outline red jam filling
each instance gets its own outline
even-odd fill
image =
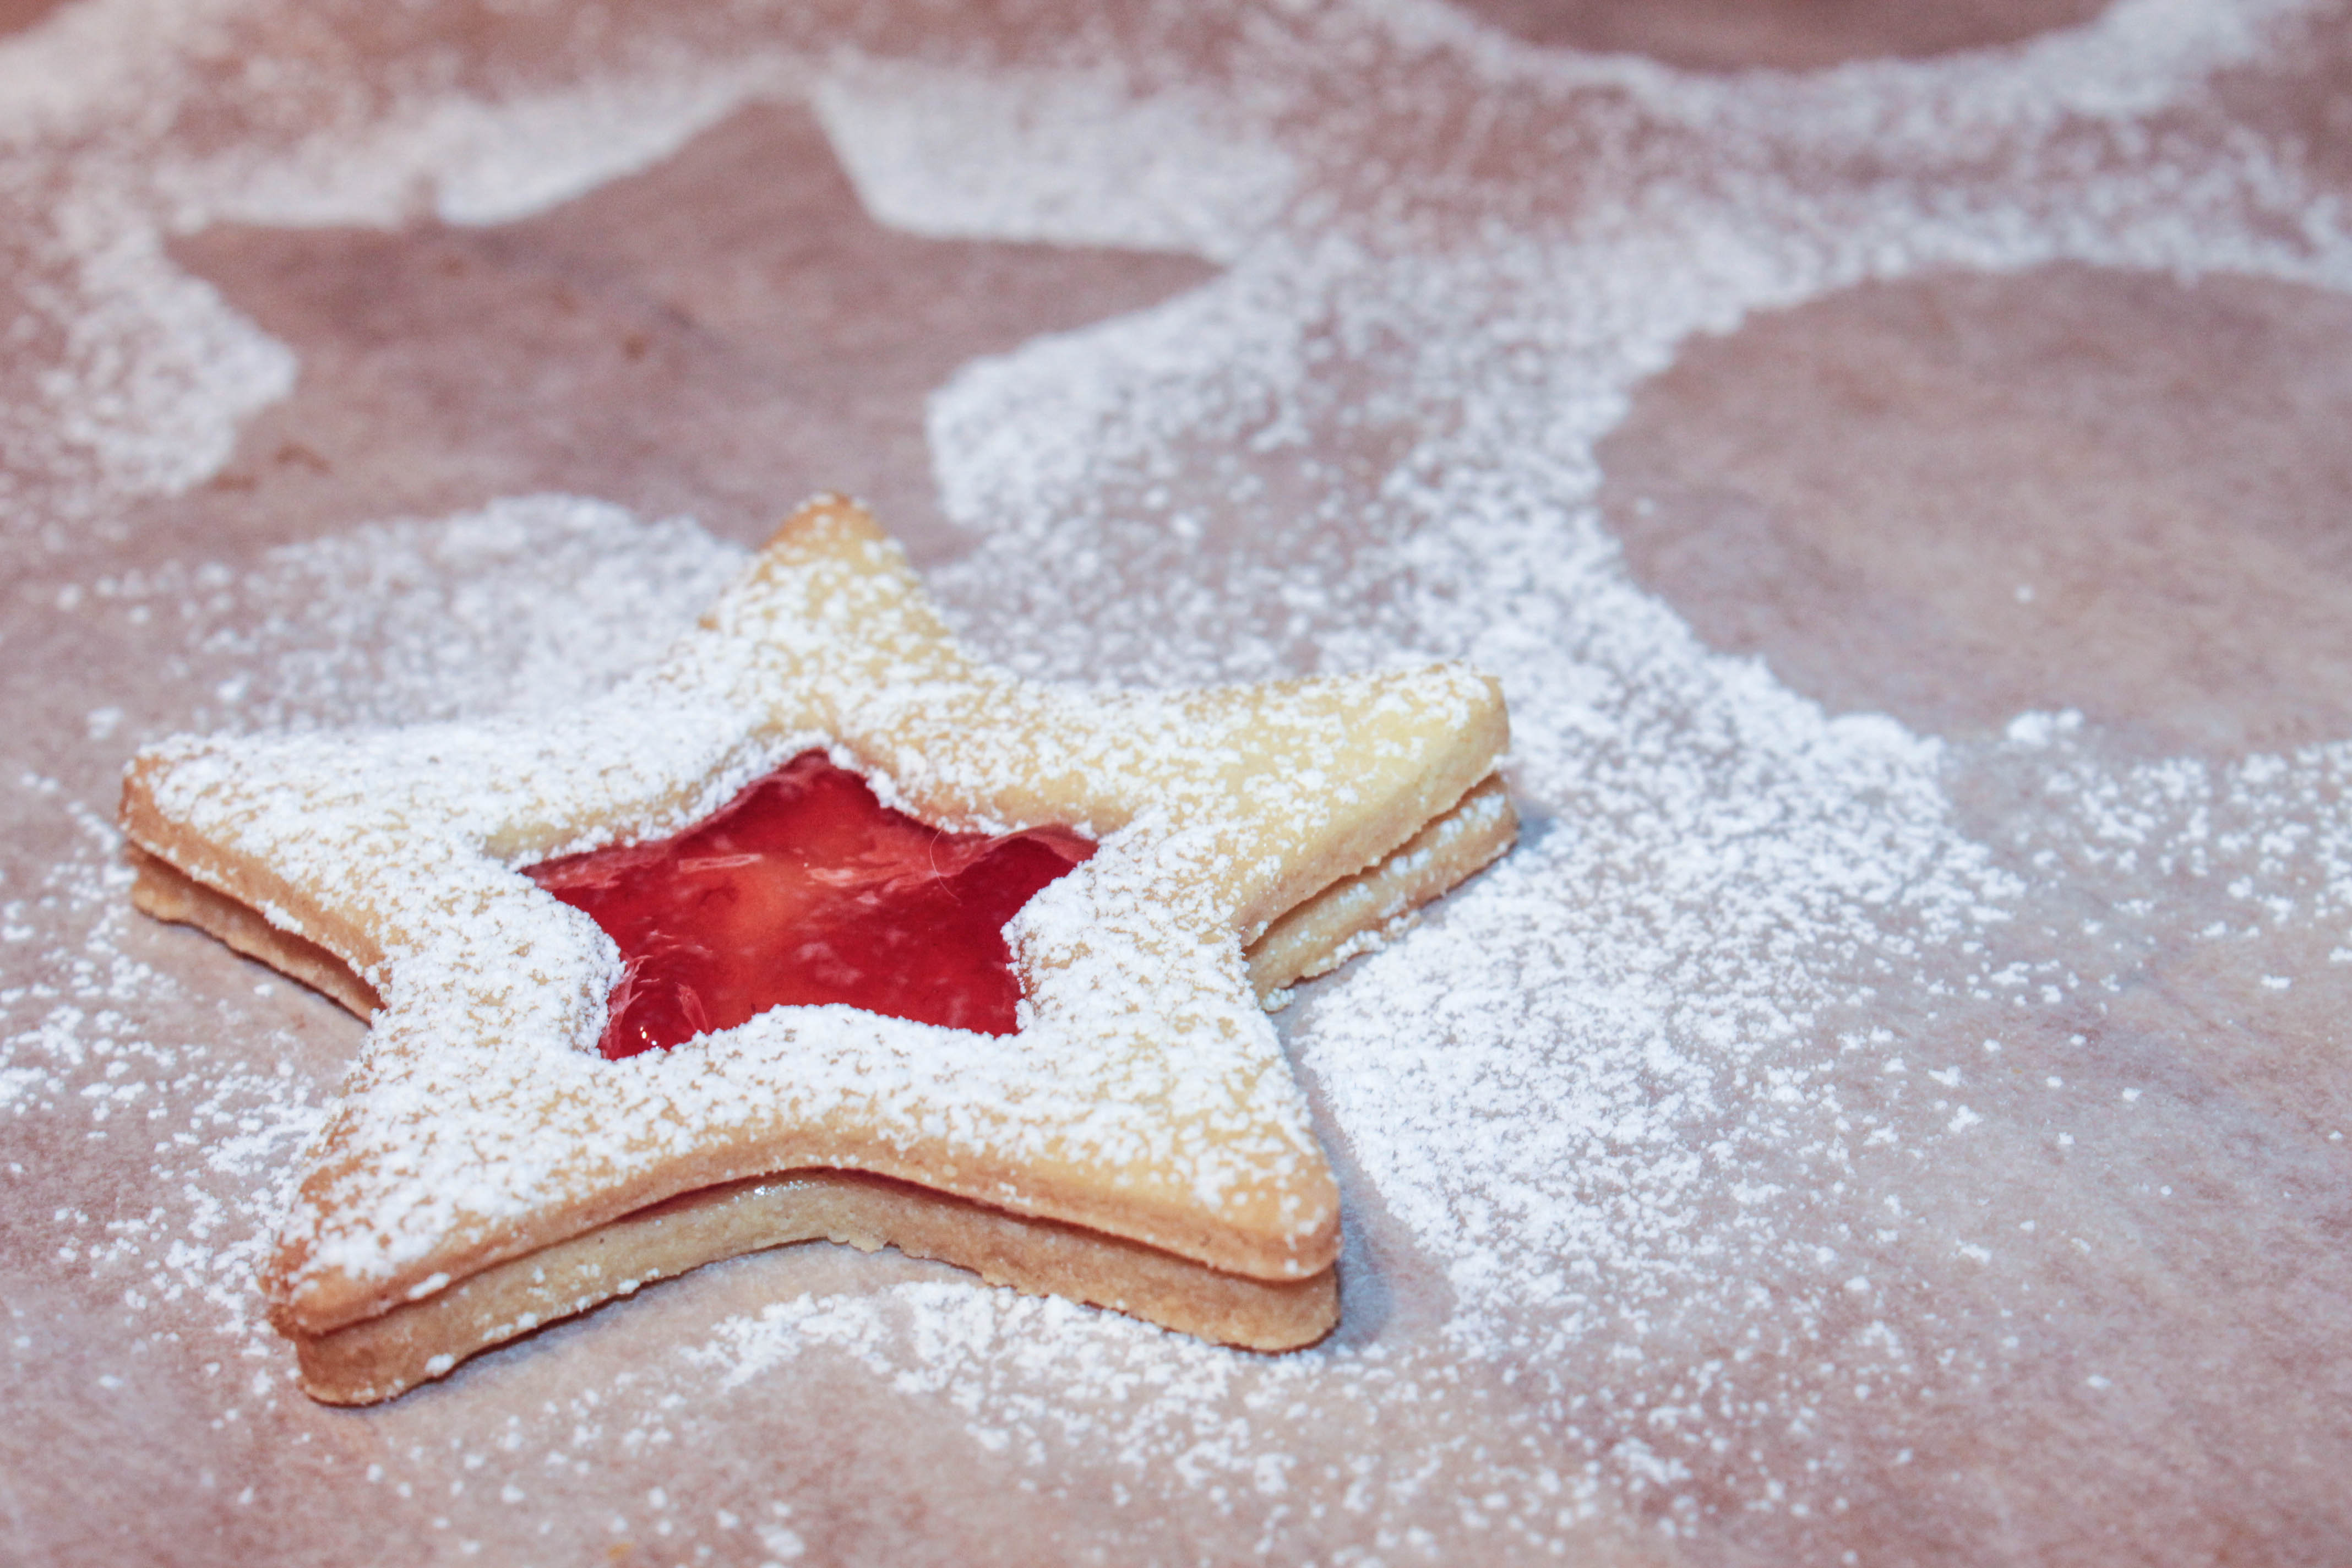
[[[627,969],[613,994],[602,1054],[615,1060],[742,1024],[769,1007],[839,1003],[878,1014],[997,1035],[1013,1033],[1020,988],[1002,928],[1040,889],[1093,854],[1094,844],[1066,828],[1043,827],[1001,837],[942,832],[880,804],[861,778],[809,752],[751,785],[712,817],[669,839],[567,856],[524,869],[540,886],[588,914],[618,943]]]

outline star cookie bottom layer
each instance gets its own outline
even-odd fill
[[[1270,1282],[1222,1273],[1165,1252],[1078,1227],[1012,1214],[864,1173],[816,1170],[730,1184],[672,1199],[539,1252],[493,1267],[413,1304],[325,1334],[293,1333],[304,1391],[324,1403],[352,1405],[378,1402],[447,1373],[471,1355],[708,1263],[798,1242],[824,1239],[872,1252],[888,1245],[909,1256],[951,1263],[994,1285],[1106,1307],[1207,1340],[1265,1351],[1291,1350],[1320,1340],[1338,1321],[1336,1268],[1299,1281]]]

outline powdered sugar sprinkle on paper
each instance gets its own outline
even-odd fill
[[[1182,233],[1233,264],[1210,288],[1160,310],[971,367],[935,399],[930,428],[948,508],[990,542],[937,584],[971,640],[1031,672],[1175,682],[1463,656],[1505,675],[1519,733],[1513,784],[1546,820],[1523,850],[1403,942],[1304,996],[1285,1027],[1361,1205],[1349,1330],[1324,1350],[1254,1363],[1077,1310],[930,1279],[868,1296],[786,1303],[712,1326],[667,1376],[697,1392],[771,1388],[805,1356],[841,1356],[1038,1476],[1103,1461],[1125,1488],[1263,1514],[1283,1495],[1323,1498],[1396,1561],[1436,1553],[1400,1533],[1427,1499],[1454,1488],[1530,1552],[1622,1510],[1683,1530],[1741,1510],[1786,1522],[1832,1516],[1844,1483],[1855,1410],[1926,1409],[2000,1373],[2042,1258],[2112,1256],[2127,1245],[2062,1177],[2074,1149],[2146,1159],[2134,1065],[2072,1043],[2147,955],[2159,898],[2187,898],[2221,929],[2189,956],[2248,949],[2305,995],[2309,958],[2352,947],[2340,745],[2231,764],[2116,764],[2061,721],[2029,721],[1988,761],[1867,719],[1831,720],[1754,666],[1716,656],[1626,579],[1591,505],[1591,444],[1685,337],[1858,281],[1937,266],[2231,268],[2341,289],[2352,283],[2343,227],[2275,148],[2179,155],[2151,143],[2147,121],[2200,111],[2203,74],[2267,46],[2266,10],[2203,18],[2149,3],[2001,58],[1848,68],[1825,79],[1696,82],[1641,63],[1545,58],[1426,6],[1332,9],[1207,92],[1279,159],[1201,197]],[[574,626],[625,634],[636,611],[616,585],[581,606],[466,552],[480,519],[374,533],[278,558],[205,592],[328,604],[260,626],[214,619],[193,663],[248,689],[198,692],[152,725],[323,723],[354,700],[384,720],[488,710],[530,689],[499,662],[575,663]],[[89,421],[80,483],[114,495],[199,475],[286,368],[200,296],[141,271],[135,246],[99,281],[146,314],[108,338],[137,363],[196,367],[114,405],[104,354],[56,395]],[[1348,170],[1348,120],[1323,58],[1390,96],[1366,114],[1507,87],[1582,160],[1654,163],[1638,208],[1487,214],[1447,169]],[[72,994],[8,996],[5,1116],[124,1115],[123,1085],[180,1080],[158,1058],[103,1079],[108,986],[167,1018],[171,983],[118,963],[123,940],[97,847],[54,888],[0,889],[64,962],[106,973]],[[173,1155],[211,1184],[175,1254],[155,1228],[116,1231],[102,1260],[159,1291],[205,1281],[228,1313],[261,1210],[259,1164],[318,1111],[312,1086],[215,1068],[247,1101],[171,1100],[192,1137],[252,1105],[249,1141]],[[695,532],[551,502],[507,516],[532,548],[571,537],[656,566],[678,614],[729,552]],[[1052,237],[1085,206],[1067,170],[1024,181],[1029,145],[1005,136],[989,193],[954,216],[957,232]],[[1367,1473],[1324,1478],[1294,1462],[1345,1416],[1394,1404],[1449,1406],[1415,1453],[1366,1444]],[[892,203],[891,149],[953,135],[951,100],[831,121],[877,210]],[[2026,775],[2066,802],[2041,823],[1997,832],[1954,803],[1953,777],[1985,768]],[[1794,179],[1904,128],[1882,180]],[[353,584],[394,564],[419,586],[414,616],[363,607]],[[104,614],[184,597],[187,579],[86,586]],[[2042,854],[2092,877],[2115,914],[2093,934]],[[1038,114],[1118,114],[1118,100],[1039,86]],[[521,204],[550,161],[521,160],[508,193]],[[1648,139],[1599,99],[1622,89]],[[362,176],[325,150],[326,185]],[[974,67],[977,95],[1022,93]],[[2321,831],[2282,826],[2319,801]],[[1304,467],[1307,445],[1356,464]],[[1034,588],[1042,559],[1067,597]]]

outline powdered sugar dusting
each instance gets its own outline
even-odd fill
[[[75,587],[99,615],[120,626],[149,627],[160,609],[178,647],[157,661],[176,709],[153,722],[194,731],[292,731],[351,725],[384,726],[562,708],[595,695],[657,658],[740,569],[745,555],[683,520],[646,524],[608,503],[557,496],[514,498],[450,520],[387,523],[273,552],[252,569],[220,561],[170,563],[104,574]],[[536,614],[517,615],[518,605],[543,605]]]
[[[289,1041],[240,1058],[191,1038],[210,1014],[235,1021],[247,1007],[184,988],[132,952],[127,874],[110,865],[118,839],[106,821],[61,798],[54,781],[26,776],[14,792],[72,822],[74,851],[0,904],[12,974],[37,977],[0,989],[0,1112],[15,1128],[5,1175],[19,1194],[48,1186],[51,1173],[29,1170],[22,1157],[68,1133],[85,1144],[126,1142],[152,1160],[152,1182],[108,1204],[60,1206],[47,1215],[57,1262],[105,1278],[132,1310],[189,1302],[205,1326],[240,1351],[275,1356],[251,1282],[287,1188],[289,1157],[317,1125],[321,1109],[290,1067]]]
[[[1230,260],[1275,221],[1290,195],[1296,172],[1273,144],[1222,132],[1224,105],[1197,93],[1164,92],[1141,99],[1113,74],[1061,71],[982,76],[900,63],[868,63],[829,73],[817,86],[814,100],[869,210],[880,220],[910,232],[1171,249]],[[1004,170],[1022,171],[1008,189]]]
[[[1591,445],[1685,338],[1867,279],[2060,259],[2352,285],[2343,215],[2293,146],[2244,132],[2204,84],[2217,69],[2277,67],[2295,49],[2296,7],[2123,3],[2090,27],[1987,56],[1703,81],[1640,62],[1547,56],[1421,3],[1255,12],[1214,48],[1141,26],[1081,39],[1130,75],[928,54],[919,66],[848,57],[817,98],[869,203],[930,232],[1192,245],[1231,264],[1216,282],[1164,308],[971,365],[934,398],[930,435],[944,501],[983,547],[934,582],[961,633],[1026,674],[1160,685],[1465,657],[1507,680],[1528,844],[1401,942],[1301,995],[1283,1023],[1351,1205],[1346,1321],[1331,1344],[1281,1361],[1236,1357],[1108,1316],[924,1274],[866,1289],[779,1258],[665,1289],[451,1384],[448,1409],[530,1393],[474,1432],[422,1438],[435,1405],[395,1406],[370,1439],[367,1498],[467,1489],[419,1521],[488,1536],[597,1500],[574,1544],[638,1537],[782,1557],[819,1539],[824,1482],[729,1475],[718,1511],[685,1515],[686,1452],[812,1387],[853,1387],[1059,1509],[1115,1495],[1087,1546],[1133,1560],[1512,1561],[1668,1528],[1692,1554],[1836,1561],[1850,1542],[1950,1556],[2008,1536],[2060,1553],[2067,1501],[2112,1493],[2119,1451],[2216,1484],[2141,1497],[2127,1549],[2190,1555],[2223,1495],[2264,1498],[2276,1430],[2332,1431],[2259,1339],[2294,1344],[2345,1282],[2328,1226],[2349,1106],[2332,1086],[2352,944],[2344,745],[2220,763],[2126,758],[2064,715],[2026,715],[2000,745],[1955,746],[1818,710],[1753,665],[1716,656],[1625,576],[1594,509]],[[163,1196],[40,1197],[54,1243],[209,1376],[211,1409],[256,1410],[242,1373],[283,1368],[240,1283],[267,1225],[276,1159],[314,1126],[341,1060],[287,999],[230,995],[249,972],[135,928],[114,902],[98,762],[165,730],[480,717],[537,690],[588,696],[681,624],[732,555],[695,531],[551,500],[369,532],[268,559],[80,583],[77,611],[183,661],[169,680],[73,714],[77,783],[15,785],[23,820],[88,823],[53,865],[6,868],[0,1121],[55,1146],[153,1120]],[[197,291],[157,274],[137,200],[30,251],[39,333],[80,327],[70,374],[32,393],[0,370],[0,421],[51,446],[19,471],[65,477],[7,525],[57,542],[104,497],[199,476],[286,367]],[[527,209],[595,172],[515,119],[417,90],[390,111],[234,165],[259,189],[383,193],[427,170],[476,217]],[[687,49],[578,89],[629,124],[612,167],[648,156],[752,68]],[[2177,1219],[2191,1204],[2258,1217],[2268,1274]],[[2185,1279],[2235,1303],[2193,1383],[2169,1342],[2205,1324]],[[208,1007],[253,1050],[236,1065],[188,1054]],[[642,1367],[584,1373],[608,1331],[663,1347]],[[388,125],[447,124],[469,137],[387,154]],[[1965,1478],[1982,1469],[2016,1489],[1996,1516]],[[2226,1436],[2192,1455],[2162,1446],[2179,1428]],[[947,145],[966,179],[906,159]]]

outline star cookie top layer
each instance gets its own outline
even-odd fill
[[[176,740],[142,753],[126,776],[122,822],[137,845],[342,961],[383,997],[367,1046],[316,1142],[267,1281],[281,1326],[324,1333],[678,1194],[755,1174],[817,1166],[855,1169],[1133,1240],[1252,1279],[1302,1279],[1328,1268],[1338,1250],[1338,1192],[1244,965],[1243,947],[1287,910],[1394,850],[1489,774],[1507,736],[1500,692],[1461,667],[1172,693],[1118,692],[1030,684],[971,661],[945,632],[898,551],[856,507],[826,498],[803,508],[662,663],[604,698],[559,716],[435,725],[380,733]],[[609,1062],[596,1051],[622,962],[610,938],[517,869],[560,856],[677,832],[785,759],[814,748],[865,776],[885,801],[941,827],[997,832],[1061,824],[1099,842],[1094,856],[1044,889],[1006,928],[1024,994],[1014,1035],[974,1034],[835,1006],[782,1007],[670,1049]]]

